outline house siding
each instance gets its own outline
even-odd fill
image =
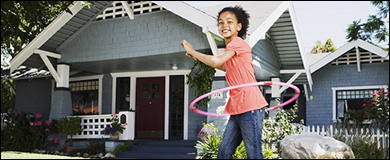
[[[314,82],[311,94],[313,96],[313,100],[306,103],[306,113],[307,125],[325,125],[332,124],[333,112],[333,98],[332,87],[366,86],[379,85],[389,84],[389,62],[385,62],[381,63],[375,63],[369,64],[367,63],[361,64],[361,72],[358,72],[356,64],[335,66],[330,64],[327,65],[313,73],[312,74],[313,82]]]
[[[41,78],[39,79],[29,79],[15,80],[15,89],[16,93],[15,100],[15,108],[17,111],[36,114],[37,113],[42,113],[44,119],[48,119],[50,113],[52,93],[52,85],[51,78]]]
[[[92,23],[81,32],[60,51],[62,56],[60,61],[69,63],[76,62],[86,62],[108,60],[128,58],[165,54],[168,53],[182,52],[185,50],[180,46],[180,42],[184,39],[192,43],[193,47],[198,50],[210,48],[205,34],[203,33],[201,28],[190,22],[168,11],[161,11],[146,14],[138,15],[132,20],[127,17],[105,20]]]
[[[200,115],[188,109],[188,140],[198,140],[198,139],[197,135],[202,126],[202,122],[206,122],[207,120],[207,116]],[[189,87],[189,101],[187,107],[189,106],[192,101],[196,98],[194,94],[195,90],[191,87]],[[207,109],[206,107],[200,107],[198,108],[202,110]]]
[[[277,55],[271,41],[267,39],[262,39],[261,41],[260,39],[252,49],[253,55],[253,60],[259,62],[261,66],[261,68],[273,74],[279,75],[280,65],[280,64],[276,55]]]

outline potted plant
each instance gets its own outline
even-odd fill
[[[70,143],[69,148],[73,148],[74,149],[72,140],[73,136],[80,132],[84,131],[83,130],[81,127],[80,122],[81,124],[81,118],[79,117],[66,116],[58,120],[57,125],[58,130],[62,133],[67,134],[65,135],[70,135]],[[68,152],[68,149],[67,150]]]
[[[119,139],[119,133],[121,133],[122,134],[125,129],[125,127],[123,127],[127,125],[127,123],[121,124],[119,121],[118,115],[114,113],[114,114],[111,115],[110,123],[111,122],[110,126],[107,126],[104,130],[104,131],[106,135],[110,135],[110,139],[115,139],[115,140]]]

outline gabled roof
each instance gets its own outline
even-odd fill
[[[267,35],[273,42],[281,64],[281,74],[285,79],[289,79],[295,71],[304,72],[300,77],[311,86],[312,82],[311,77],[306,64],[303,48],[300,43],[300,39],[296,24],[295,15],[291,2],[279,1],[243,1],[236,3],[227,4],[200,9],[195,8],[183,2],[175,1],[154,1],[152,2],[187,20],[202,28],[203,32],[210,31],[215,39],[222,39],[218,32],[216,20],[217,12],[225,6],[241,5],[251,14],[251,22],[247,38],[248,43],[253,47],[261,39],[265,39]],[[69,7],[73,14],[63,13],[47,27],[15,57],[11,61],[11,73],[21,65],[30,66],[41,69],[45,67],[41,60],[42,55],[57,58],[61,57],[59,50],[80,33],[106,9],[112,5],[113,1],[95,1],[95,6],[85,7],[80,3],[76,2]],[[32,54],[40,52],[40,55]]]
[[[308,66],[304,55],[304,51],[300,41],[300,35],[298,31],[294,10],[291,2],[287,1],[240,1],[202,8],[199,9],[212,16],[216,17],[219,11],[225,7],[239,5],[249,13],[250,17],[250,22],[246,40],[251,47],[255,46],[259,40],[263,39],[270,38],[273,44],[280,62],[280,74],[284,80],[289,80],[298,72],[304,72],[293,82],[296,84],[309,84],[311,90],[312,81]]]
[[[360,39],[357,39],[346,44],[337,49],[335,52],[331,53],[319,60],[315,63],[310,66],[310,72],[313,73],[319,69],[330,63],[341,56],[345,54],[356,47],[358,47],[368,51],[377,55],[389,61],[388,52],[374,45]]]

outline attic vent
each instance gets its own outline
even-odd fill
[[[152,2],[148,1],[127,1],[128,4],[132,11],[133,11],[134,15],[138,15],[140,14],[154,12],[158,11],[165,10],[164,8]],[[103,13],[96,17],[96,21],[108,19],[112,19],[121,17],[126,16],[128,16],[125,9],[120,1],[114,1],[110,7],[106,8],[103,12]]]
[[[332,62],[332,65],[344,65],[353,64],[357,64],[357,57],[355,52],[351,52],[345,54]],[[360,52],[360,63],[375,63],[389,61],[373,53],[369,52]]]

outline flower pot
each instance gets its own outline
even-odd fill
[[[119,131],[117,131],[113,133],[110,133],[110,139],[113,140],[118,140],[119,138]]]

